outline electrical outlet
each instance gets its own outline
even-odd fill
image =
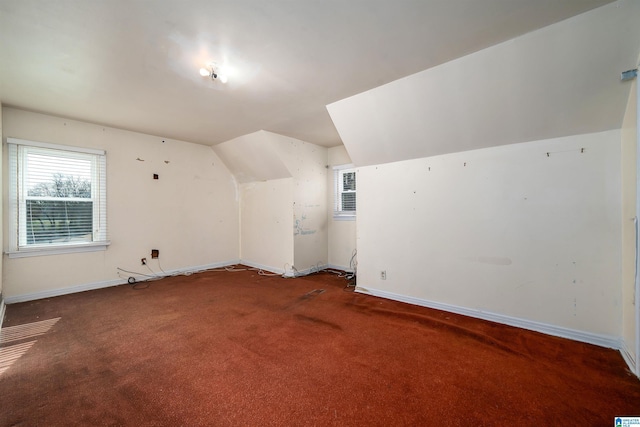
[[[382,270],[380,273],[380,279],[382,280],[386,280],[387,277],[386,270]]]
[[[147,258],[141,258],[141,265],[146,265],[147,260],[145,259]]]
[[[157,249],[152,249],[151,251],[151,255],[152,259],[160,258],[159,257],[159,250]]]

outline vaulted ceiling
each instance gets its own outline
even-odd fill
[[[451,61],[331,104],[327,107],[353,163],[359,166],[378,164],[517,143],[621,129],[632,86],[632,81],[621,81],[621,73],[637,67],[640,54],[640,1],[619,1]]]
[[[607,0],[306,0],[297,1],[231,0],[0,0],[0,101],[4,105],[212,146],[261,129],[325,146],[337,146],[342,142],[326,109],[326,105],[539,29],[611,2]],[[228,84],[200,76],[198,70],[210,60],[229,66]]]

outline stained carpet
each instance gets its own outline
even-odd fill
[[[262,276],[253,271],[229,272],[222,271],[152,281],[147,289],[135,289],[127,285],[7,306],[3,328],[0,369],[0,426],[43,426],[73,425],[172,426],[471,426],[613,425],[614,416],[640,416],[640,381],[631,374],[617,351],[448,313],[358,294],[345,290],[346,280],[327,273],[292,279]]]

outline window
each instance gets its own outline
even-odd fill
[[[104,151],[78,148],[8,138],[10,200],[9,219],[10,223],[9,256],[14,257],[93,250],[103,250],[108,246],[106,216],[106,156]]]
[[[355,219],[356,209],[356,171],[353,167],[353,165],[335,166],[334,171],[335,190],[334,195],[334,219]]]

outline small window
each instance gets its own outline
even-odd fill
[[[356,211],[356,171],[351,164],[334,168],[335,193],[334,208],[334,219],[355,219]]]
[[[10,257],[104,249],[108,243],[106,217],[106,160],[104,151],[82,149],[8,138],[9,147],[10,199]]]

